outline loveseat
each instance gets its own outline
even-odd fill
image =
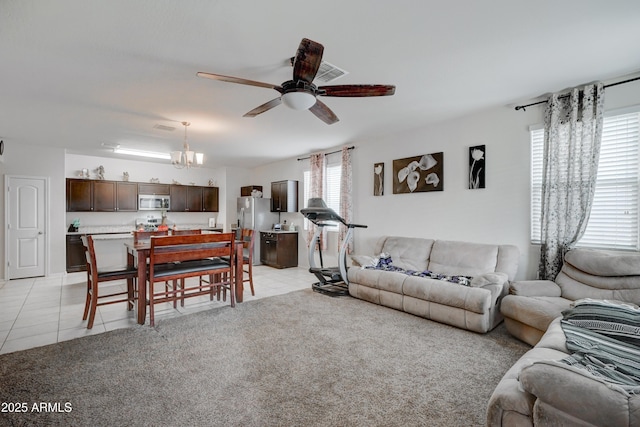
[[[573,301],[584,298],[606,299],[640,303],[640,254],[633,252],[610,251],[578,248],[566,252],[562,269],[554,280],[530,280],[511,283],[510,294],[502,300],[501,311],[505,319],[505,326],[510,333],[519,339],[531,345],[536,344],[554,319],[561,315],[562,311],[568,309]]]
[[[481,333],[485,333],[496,327],[502,320],[499,308],[501,300],[507,293],[509,284],[516,275],[519,259],[519,249],[514,246],[391,236],[385,236],[378,239],[374,249],[375,256],[352,256],[354,265],[348,269],[349,292],[351,296],[446,324]],[[386,261],[385,269],[380,268],[381,253]]]

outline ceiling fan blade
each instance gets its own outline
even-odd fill
[[[339,121],[339,119],[327,105],[323,103],[319,100],[316,100],[316,103],[311,107],[309,109],[312,113],[326,123],[330,125],[335,123]]]
[[[257,107],[243,115],[243,117],[254,117],[271,109],[281,104],[281,102],[282,102],[280,97],[279,97]]]
[[[234,83],[254,86],[266,88],[274,89],[281,93],[282,93],[282,87],[278,85],[250,80],[236,77],[222,75],[210,73],[202,72],[198,72],[197,75],[199,77],[207,78],[221,81]]]
[[[333,86],[324,86],[318,87],[318,91],[317,95],[336,97],[359,97],[382,96],[389,96],[395,93],[395,85],[335,85]]]
[[[293,81],[302,80],[311,83],[315,77],[321,63],[324,48],[322,44],[303,38],[298,48],[296,56],[294,60]]]

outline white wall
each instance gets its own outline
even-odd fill
[[[466,117],[426,126],[402,133],[365,141],[345,141],[345,145],[356,145],[353,155],[354,222],[368,225],[368,229],[357,229],[355,235],[356,253],[372,253],[375,241],[382,235],[414,236],[485,243],[514,244],[521,252],[518,279],[532,278],[536,276],[539,248],[529,243],[530,175],[529,126],[543,122],[544,106],[534,106],[524,111],[516,111],[510,107],[499,107],[488,109]],[[392,194],[392,160],[435,152],[444,152],[444,191],[408,194]],[[468,147],[486,144],[486,189],[472,190],[467,189],[468,159]],[[254,170],[254,179],[260,181],[287,179],[299,179],[302,192],[302,163],[293,158]],[[606,89],[605,105],[607,110],[640,104],[640,81]],[[373,196],[373,164],[385,162],[385,195],[380,197]],[[306,245],[301,235],[300,246],[301,264],[306,265]]]
[[[11,138],[3,138],[5,142],[5,162],[0,164],[0,173],[4,175],[31,177],[46,177],[50,180],[47,194],[50,210],[48,217],[47,244],[46,251],[48,255],[48,262],[46,268],[47,275],[64,273],[66,264],[65,231],[65,211],[66,207],[64,166],[65,162],[65,152],[61,149],[15,143]],[[2,221],[3,226],[0,231],[1,240],[3,243],[0,247],[0,277],[4,278],[7,259],[5,252],[5,247],[7,223],[5,218],[6,202],[5,190],[1,193],[0,198]],[[6,188],[6,179],[2,185]]]

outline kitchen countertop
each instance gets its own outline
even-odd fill
[[[135,229],[135,227],[131,225],[124,225],[122,226],[80,226],[77,232],[67,232],[67,235],[83,235],[87,234],[96,235],[102,235],[106,236],[111,235],[118,235],[127,234],[131,235]],[[221,230],[223,227],[209,227],[208,225],[198,224],[177,224],[176,227],[180,230],[199,229],[208,231]],[[113,238],[121,238],[116,236]],[[171,227],[173,227],[172,223]]]
[[[275,230],[271,229],[269,230],[260,230],[260,232],[265,233],[274,233],[278,234],[287,233],[297,233],[300,231],[298,230],[293,231],[287,230]]]

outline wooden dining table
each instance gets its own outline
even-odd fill
[[[147,261],[150,254],[151,244],[150,240],[143,240],[136,243],[126,241],[125,246],[127,250],[127,263],[129,267],[134,267],[137,259],[138,261],[137,265],[138,277],[137,320],[139,324],[144,324],[146,320],[147,292],[147,281],[148,265]],[[244,289],[243,280],[243,242],[240,240],[236,240],[234,253],[235,269],[234,279],[235,283],[236,302],[242,302]]]

